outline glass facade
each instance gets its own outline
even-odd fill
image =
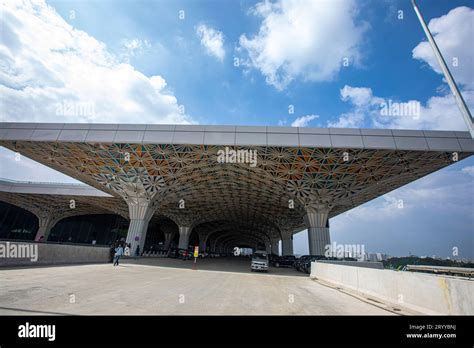
[[[26,210],[10,204],[0,201],[0,239],[30,240],[34,240],[38,227],[38,219],[34,214]]]
[[[95,215],[87,215],[75,216],[62,219],[53,227],[48,236],[47,242],[59,243],[106,245],[109,246],[115,241],[126,240],[128,230],[129,222],[121,216],[111,214]],[[26,210],[10,204],[0,201],[0,239],[23,240],[25,241],[34,240],[38,229],[38,219],[34,214]],[[156,250],[162,250],[165,242],[165,236],[158,223],[154,222],[149,223],[144,249],[145,251]],[[189,241],[190,245],[199,245],[199,238],[196,232],[192,231]],[[179,233],[176,233],[171,243],[171,247],[176,247],[179,242]]]
[[[126,238],[129,222],[122,217],[117,215],[84,215],[80,216],[75,216],[66,218],[57,223],[50,232],[48,238],[48,242],[55,242],[81,244],[110,245],[117,240],[122,238]]]
[[[53,227],[49,234],[47,241],[52,242],[80,244],[109,245],[118,240],[126,238],[129,222],[119,215],[106,215],[86,215],[69,217],[61,220]],[[21,240],[27,241],[35,239],[36,232],[38,231],[38,219],[34,214],[26,210],[5,202],[0,201],[0,239]]]
[[[161,250],[163,247],[165,239],[164,237],[164,233],[159,229],[159,225],[152,222],[150,222],[148,226],[147,233],[145,241],[144,250],[146,251],[157,250]]]

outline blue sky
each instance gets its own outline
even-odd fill
[[[238,124],[243,125],[278,125],[465,130],[465,125],[433,56],[409,0],[391,1],[360,0],[263,2],[251,1],[35,1],[25,5],[15,4],[2,8],[2,37],[0,55],[4,63],[0,68],[2,121]],[[366,249],[400,255],[409,253],[450,256],[451,246],[460,246],[460,256],[473,257],[473,189],[474,161],[468,159],[389,194],[332,220],[332,238],[341,243],[365,242]],[[423,0],[419,5],[471,109],[474,104],[474,54],[472,48],[474,13],[471,1],[443,0]],[[12,153],[2,148],[0,155],[3,161],[0,176],[15,179],[71,181],[71,179],[27,161],[20,163],[12,161]],[[380,117],[380,104],[389,100],[403,103],[413,101],[420,105],[420,117]],[[58,117],[54,111],[58,101],[63,99],[88,102],[94,105],[94,113],[83,117]],[[385,221],[393,221],[373,229],[368,218],[374,213],[387,215]],[[401,197],[408,202],[402,213],[392,211],[391,200]],[[296,252],[305,253],[306,239],[303,232],[295,238]]]
[[[434,72],[421,62],[412,58],[412,51],[425,37],[409,1],[357,1],[360,13],[354,21],[368,25],[360,44],[363,55],[359,66],[344,68],[331,80],[318,83],[305,82],[298,79],[282,92],[268,86],[263,75],[257,69],[243,74],[244,69],[234,67],[234,59],[245,56],[236,52],[241,34],[249,36],[257,34],[262,19],[248,13],[256,1],[71,1],[48,1],[68,23],[105,43],[111,52],[120,55],[123,51],[123,40],[147,40],[151,46],[140,50],[129,60],[132,65],[147,76],[160,75],[165,79],[173,93],[195,121],[204,124],[241,124],[272,125],[285,120],[290,124],[296,117],[312,114],[320,115],[310,125],[326,126],[328,121],[337,119],[338,115],[350,109],[350,105],[339,98],[340,90],[345,85],[373,88],[374,94],[386,98],[405,100],[415,99],[425,102],[436,93],[437,88],[442,84],[442,76]],[[203,50],[195,32],[198,24],[205,24],[222,32],[224,37],[225,58],[221,63]],[[469,6],[469,1],[433,0],[419,3],[426,19],[439,17],[460,6]],[[296,112],[292,115],[288,114],[288,105],[294,105]],[[404,20],[398,20],[398,10],[404,11]],[[183,9],[185,16],[184,20],[179,20],[179,13]],[[70,19],[70,11],[75,11],[75,19]],[[331,43],[329,34],[327,42]]]

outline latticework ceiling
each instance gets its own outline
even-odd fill
[[[121,198],[113,197],[99,197],[83,196],[65,195],[5,192],[0,191],[0,201],[6,202],[17,206],[33,213],[39,217],[47,215],[61,219],[71,216],[98,214],[116,214],[128,219],[128,208],[126,204]]]
[[[284,147],[250,147],[234,146],[230,149],[257,150],[257,166],[252,168],[248,163],[217,163],[217,153],[224,146],[200,145],[77,143],[73,142],[50,142],[2,141],[0,144],[108,193],[126,200],[130,197],[144,197],[159,204],[157,214],[167,216],[178,222],[191,223],[202,231],[215,228],[215,221],[229,229],[230,224],[234,231],[253,231],[277,238],[284,230],[304,229],[303,217],[307,206],[324,203],[332,207],[328,216],[332,217],[384,194],[452,163],[451,152]],[[460,161],[471,153],[459,153]]]

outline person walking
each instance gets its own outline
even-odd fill
[[[112,265],[117,266],[119,265],[119,260],[121,256],[122,256],[124,251],[123,252],[123,247],[120,245],[115,249],[114,264]]]
[[[130,256],[130,244],[126,244],[124,251],[124,256]]]
[[[138,244],[135,251],[135,257],[139,257],[140,255],[140,247]]]
[[[109,253],[109,262],[112,263],[114,262],[114,257],[115,253],[116,243],[112,243],[110,246]]]

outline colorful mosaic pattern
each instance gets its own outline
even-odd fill
[[[257,166],[253,168],[248,163],[217,163],[218,153],[224,146],[152,144],[116,144],[94,143],[2,141],[1,145],[69,175],[94,187],[126,200],[132,197],[143,197],[158,202],[158,210],[156,214],[168,216],[179,224],[191,224],[202,231],[207,224],[218,221],[221,225],[226,222],[230,229],[264,234],[269,237],[281,236],[282,231],[299,230],[304,228],[303,218],[306,208],[326,204],[332,207],[328,216],[333,217],[448,165],[453,163],[453,155],[449,152],[285,147],[251,147],[231,146],[230,149],[257,150]],[[458,153],[458,160],[468,157],[470,153]],[[184,207],[179,208],[180,202],[184,202]],[[295,207],[290,208],[292,200]]]

